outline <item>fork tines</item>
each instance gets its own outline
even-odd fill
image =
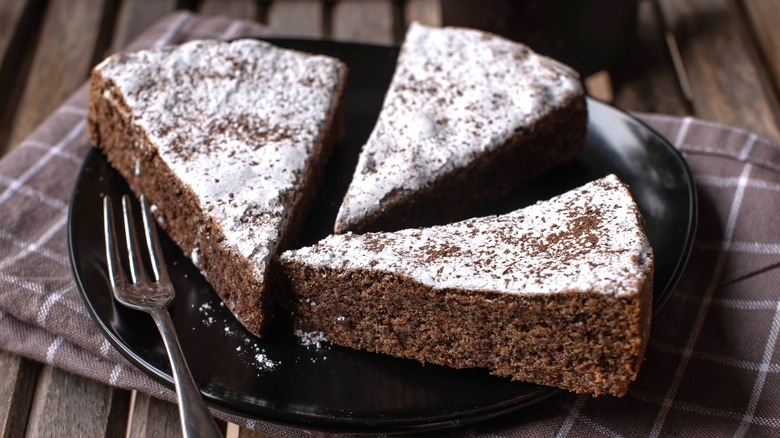
[[[162,252],[155,224],[150,213],[145,196],[141,196],[140,202],[144,234],[153,278],[151,280],[144,266],[144,262],[140,245],[130,196],[123,194],[122,201],[123,223],[125,242],[126,242],[131,285],[146,285],[157,284],[167,287],[170,283],[162,256]],[[108,274],[115,297],[123,303],[128,304],[122,290],[130,287],[123,273],[120,251],[117,245],[117,234],[111,197],[106,195],[103,202],[104,212],[104,231]]]

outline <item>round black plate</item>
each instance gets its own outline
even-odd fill
[[[188,363],[208,402],[238,414],[271,422],[312,429],[374,432],[441,428],[484,419],[527,406],[558,392],[553,389],[494,377],[482,370],[457,370],[327,345],[310,345],[297,338],[283,317],[276,318],[267,337],[261,340],[249,334],[220,303],[214,292],[180,250],[163,234],[164,253],[178,294],[170,310]],[[647,231],[656,255],[654,303],[656,313],[672,291],[689,254],[695,226],[696,206],[692,177],[682,157],[667,141],[635,119],[605,104],[590,99],[588,134],[583,154],[573,162],[550,171],[518,192],[486,207],[478,214],[510,211],[614,172],[629,185],[647,222]],[[157,332],[149,315],[114,304],[108,285],[104,257],[101,198],[108,193],[116,200],[129,191],[123,179],[109,166],[101,154],[92,150],[86,158],[70,205],[69,240],[73,268],[83,297],[91,313],[112,344],[145,373],[172,388],[169,364]],[[304,244],[312,243],[329,234],[341,199],[351,177],[359,149],[371,131],[395,66],[398,49],[322,41],[272,40],[282,46],[339,57],[349,65],[350,76],[343,107],[347,134],[331,160],[325,181],[305,228]],[[257,357],[271,361],[271,366],[261,365]]]

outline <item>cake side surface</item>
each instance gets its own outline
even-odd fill
[[[214,41],[197,41],[178,46],[111,56],[93,70],[88,125],[92,141],[127,181],[136,194],[145,193],[161,226],[196,264],[226,304],[251,332],[261,334],[272,305],[265,283],[270,260],[281,244],[294,238],[290,232],[316,189],[316,183],[336,138],[336,114],[347,70],[338,60],[282,49],[255,40],[239,40],[229,43]]]
[[[376,125],[362,151],[353,178],[340,209],[335,227],[336,233],[388,230],[461,218],[479,202],[496,197],[552,166],[568,161],[579,152],[584,138],[587,115],[583,88],[576,72],[562,64],[534,53],[525,46],[481,31],[458,28],[435,29],[413,23],[408,32]],[[455,201],[451,188],[466,181],[470,190],[459,189]],[[426,211],[414,214],[419,207]]]
[[[608,177],[549,200],[506,215],[473,219],[444,226],[387,233],[330,236],[314,246],[284,253],[279,257],[290,291],[287,303],[296,325],[302,330],[321,331],[336,344],[460,368],[483,367],[500,376],[554,386],[581,393],[623,395],[636,376],[643,357],[649,329],[653,265],[652,250],[642,230],[642,219],[626,188],[614,177]]]
[[[374,271],[347,271],[313,267],[290,261],[285,268],[294,285],[295,303],[290,305],[296,328],[304,332],[321,332],[329,341],[342,346],[457,368],[485,368],[497,376],[561,388],[578,393],[624,395],[639,370],[644,354],[645,342],[641,336],[642,312],[639,295],[610,296],[600,293],[566,292],[549,297],[538,294],[515,295],[433,288],[399,275],[380,274]],[[318,287],[322,292],[312,293]]]

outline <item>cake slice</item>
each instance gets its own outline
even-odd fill
[[[152,210],[161,226],[200,269],[222,300],[251,333],[261,334],[273,302],[267,286],[271,258],[295,237],[339,131],[337,113],[347,68],[336,59],[283,49],[257,40],[239,40],[231,42],[201,41],[139,52],[113,55],[95,67],[92,73],[88,118],[88,127],[93,145],[101,150],[137,195],[143,192],[153,205]]]
[[[411,24],[397,62],[397,66],[374,129],[363,148],[351,183],[340,207],[334,229],[336,233],[395,230],[408,227],[441,223],[464,218],[478,204],[500,196],[529,178],[539,175],[550,167],[571,160],[581,149],[586,129],[586,108],[584,91],[578,74],[567,66],[532,52],[528,47],[485,32],[460,28],[434,28]]]
[[[488,368],[492,374],[561,388],[578,393],[623,395],[636,376],[642,361],[650,326],[654,255],[643,230],[643,220],[627,188],[613,175],[554,198],[505,215],[476,218],[447,225],[382,233],[331,235],[313,246],[283,253],[279,259],[289,291],[286,300],[296,328],[305,332],[322,332],[327,339],[340,345],[459,368]]]

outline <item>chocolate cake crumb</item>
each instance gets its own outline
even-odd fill
[[[464,218],[480,204],[496,198],[552,167],[570,160],[578,154],[583,144],[587,120],[585,94],[578,74],[572,69],[551,59],[536,54],[520,44],[476,30],[457,28],[432,28],[414,23],[410,26],[387,94],[375,127],[363,148],[351,183],[340,207],[334,229],[335,233],[381,231],[445,223]]]
[[[346,66],[336,59],[283,49],[258,40],[237,40],[232,42],[200,41],[138,52],[114,54],[93,69],[87,122],[92,143],[124,177],[135,194],[144,193],[154,206],[152,212],[161,226],[193,261],[226,305],[250,332],[260,336],[271,315],[274,298],[267,285],[273,274],[269,270],[272,257],[295,241],[340,130],[337,114],[346,78]]]
[[[579,393],[624,395],[639,371],[649,333],[653,278],[653,253],[643,229],[644,222],[627,188],[613,175],[554,198],[505,215],[476,218],[447,225],[382,233],[331,235],[313,246],[283,253],[279,258],[282,283],[286,290],[284,305],[289,309],[298,332],[319,332],[334,344],[459,368],[486,368],[496,375],[557,387]]]

